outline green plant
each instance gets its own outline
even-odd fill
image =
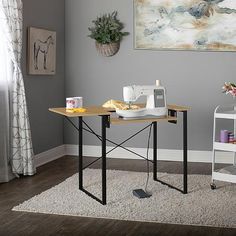
[[[115,42],[120,42],[123,36],[125,36],[129,34],[128,32],[120,32],[123,30],[124,26],[122,22],[121,23],[119,19],[117,19],[117,11],[115,11],[110,14],[105,14],[92,21],[94,25],[94,27],[92,27],[88,28],[91,33],[89,36],[90,38],[94,39],[99,43],[103,44],[107,44]]]

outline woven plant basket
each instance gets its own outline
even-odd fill
[[[108,57],[115,55],[118,51],[120,47],[120,42],[118,42],[107,44],[101,44],[97,42],[95,42],[97,51],[102,55]]]

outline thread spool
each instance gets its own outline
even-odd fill
[[[228,142],[230,143],[234,143],[234,134],[232,132],[228,132]]]
[[[229,141],[229,134],[228,130],[221,130],[220,133],[220,142],[224,143],[228,143]]]

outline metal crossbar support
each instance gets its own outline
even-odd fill
[[[149,161],[150,162],[154,162],[151,160],[149,160],[145,157],[125,147],[120,144],[118,144],[115,142],[109,139],[106,139],[106,141],[111,143],[117,146],[116,148],[119,147],[127,151],[140,157],[145,160]],[[94,134],[101,142],[101,137],[103,136],[99,135],[93,131],[91,127],[84,121],[83,120],[83,125],[84,123],[87,128],[88,126],[88,129],[87,129],[83,127],[83,131],[84,130],[89,133]],[[75,128],[75,129],[79,131],[78,127],[67,117],[66,118]],[[147,126],[143,129],[142,130],[146,129],[151,126],[149,125]],[[139,133],[141,132],[139,130],[138,132],[134,134],[134,136],[138,134]],[[127,141],[131,139],[131,138],[130,136]],[[110,151],[107,153],[108,154]]]
[[[110,153],[115,150],[115,149],[119,147],[124,148],[122,145],[123,144],[131,139],[146,129],[152,125],[149,125],[147,126],[134,134],[122,142],[123,143],[118,144],[110,150],[106,152],[106,155]],[[87,165],[83,167],[83,170],[87,168],[93,164],[98,161],[102,158],[102,156],[98,158]],[[96,135],[97,137],[98,135],[98,138],[101,142],[101,137],[93,131],[92,134]],[[153,161],[148,159],[144,157],[141,157],[144,159],[148,161],[153,163]],[[138,153],[132,152],[136,155],[140,155]],[[89,127],[84,121],[83,122],[85,124]],[[130,151],[128,148],[127,151]]]
[[[145,127],[144,128],[137,132],[126,140],[126,141],[119,144],[118,144],[115,142],[109,139],[106,139],[106,141],[115,145],[116,145],[113,149],[113,150],[119,147],[131,153],[136,155],[137,156],[138,156],[147,161],[152,162],[154,161],[150,160],[149,160],[145,157],[136,152],[133,151],[121,145],[123,144],[132,138],[137,135],[141,132],[150,127],[152,125],[149,125]],[[94,132],[92,128],[84,121],[83,122],[88,128],[89,129],[83,128],[83,129],[89,133],[93,134],[94,135],[101,141],[102,136]],[[78,130],[78,129],[74,123],[69,119],[67,118],[68,121]],[[112,151],[108,151],[107,154],[111,152]]]
[[[107,154],[113,151],[119,147],[122,147],[123,144],[130,140],[134,137],[136,136],[143,131],[150,127],[152,125],[149,125],[145,127],[129,137],[130,138],[125,139],[124,141],[119,144],[118,144],[113,148],[109,151],[108,150]]]

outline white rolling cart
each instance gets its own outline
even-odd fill
[[[236,132],[236,109],[235,105],[230,105],[228,106],[219,106],[215,109],[214,116],[213,138],[213,143],[212,164],[212,176],[211,189],[216,189],[215,179],[216,180],[235,183],[236,183],[236,144],[226,143],[221,143],[220,141],[216,140],[216,123],[217,119],[230,119],[234,121],[234,123],[232,131]],[[234,154],[233,161],[232,165],[226,167],[221,169],[215,169],[215,155],[216,151],[226,151],[231,152]]]

